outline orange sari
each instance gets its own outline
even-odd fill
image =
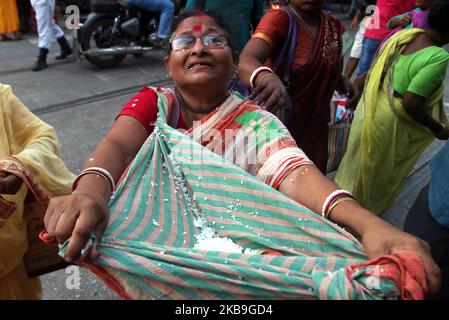
[[[16,0],[0,0],[0,35],[1,35],[18,31],[19,27],[19,19],[18,12],[16,4]]]

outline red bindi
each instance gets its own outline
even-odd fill
[[[200,32],[202,28],[201,25],[194,25],[193,27],[193,31],[196,32]]]

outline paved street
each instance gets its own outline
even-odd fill
[[[55,42],[51,48],[48,60],[49,68],[36,73],[29,71],[37,53],[35,36],[26,35],[24,41],[0,43],[0,82],[11,85],[15,93],[25,105],[42,119],[55,127],[62,145],[62,157],[69,169],[77,174],[82,167],[83,161],[111,126],[117,114],[125,103],[143,86],[168,81],[163,62],[163,54],[159,51],[150,52],[138,59],[130,56],[117,67],[110,69],[100,70],[84,59],[80,65],[71,58],[60,63],[53,58],[59,50]],[[44,299],[116,299],[117,295],[108,289],[93,274],[81,269],[80,289],[66,289],[67,274],[62,270],[42,277],[44,288]]]
[[[62,145],[62,157],[69,169],[75,173],[79,172],[85,159],[113,123],[115,117],[126,101],[143,86],[167,81],[167,75],[163,66],[163,54],[159,51],[150,52],[139,58],[129,56],[117,67],[110,69],[98,69],[83,58],[79,65],[73,58],[60,62],[53,59],[59,50],[55,41],[48,57],[49,68],[37,73],[29,71],[37,56],[36,37],[26,34],[23,41],[0,42],[0,82],[11,85],[15,93],[25,105],[42,119],[55,127]],[[67,289],[66,284],[67,275],[64,269],[42,277],[44,288],[44,299],[118,299],[114,292],[105,287],[99,279],[85,270],[81,270],[81,281],[79,289]],[[441,142],[435,142],[417,165],[396,205],[385,213],[383,217],[397,226],[401,227],[406,213],[420,189],[428,179],[426,164],[431,157],[441,146]],[[449,89],[446,85],[446,105],[449,110]],[[349,21],[345,20],[345,25],[349,26]]]

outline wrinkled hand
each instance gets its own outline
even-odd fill
[[[405,27],[410,24],[412,20],[411,15],[408,14],[401,17],[400,21],[400,25],[403,27]]]
[[[343,88],[342,89],[349,100],[347,106],[347,107],[351,109],[355,109],[359,100],[360,96],[360,91],[357,86],[344,76],[342,76],[342,84]]]
[[[0,175],[0,194],[5,194],[12,195],[17,193],[21,187],[22,186],[23,180],[19,177],[11,173],[5,172],[1,172]]]
[[[441,273],[439,268],[431,257],[430,248],[428,244],[424,241],[407,233],[401,231],[385,223],[374,224],[366,230],[362,237],[362,242],[367,255],[371,259],[375,259],[386,255],[390,255],[402,251],[407,251],[412,252],[421,258],[425,268],[428,286],[430,295],[437,293],[439,291],[441,282]]]
[[[249,98],[252,99],[264,109],[274,113],[278,110],[285,107],[288,103],[289,99],[288,93],[283,83],[277,76],[273,75],[266,76],[266,73],[262,73],[257,77],[262,80],[257,82],[256,81],[257,85]]]
[[[44,218],[45,227],[48,234],[56,237],[60,244],[71,238],[66,252],[65,259],[69,263],[88,256],[91,259],[96,259],[100,253],[96,250],[96,246],[100,241],[108,222],[108,211],[107,202],[100,196],[79,192],[76,190],[71,195],[58,197],[51,199]],[[90,250],[81,256],[81,251],[86,245],[93,232],[96,237],[95,242]]]

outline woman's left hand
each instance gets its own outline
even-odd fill
[[[21,178],[11,173],[5,172],[1,172],[0,175],[0,194],[6,194],[11,195],[16,194],[19,190],[23,182]]]
[[[362,236],[362,242],[366,253],[370,259],[375,259],[384,256],[393,254],[402,251],[407,251],[412,252],[421,258],[424,264],[429,291],[429,295],[435,294],[439,291],[441,283],[441,271],[432,258],[429,245],[424,241],[410,234],[404,232],[394,227],[383,221],[378,222],[375,222],[366,230]]]

